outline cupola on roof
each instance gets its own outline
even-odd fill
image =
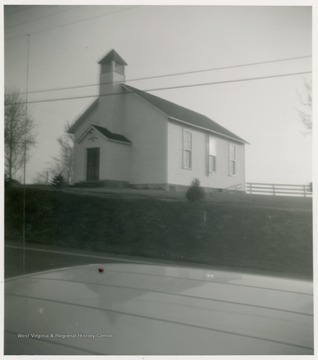
[[[99,61],[99,64],[103,64],[108,63],[111,61],[114,61],[119,64],[123,65],[127,65],[127,64],[120,56],[115,50],[111,50],[103,59]]]

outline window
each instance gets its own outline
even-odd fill
[[[183,133],[183,168],[187,169],[191,169],[192,167],[192,133],[189,132],[184,130]]]
[[[124,65],[120,64],[115,62],[115,72],[116,72],[120,74],[124,74]]]
[[[235,176],[236,174],[236,146],[232,144],[230,144],[229,153],[229,172],[230,176]]]
[[[216,171],[216,139],[209,137],[208,156],[208,172],[211,173],[215,173]]]
[[[103,65],[102,63],[101,72],[104,73],[108,73],[112,71],[112,67],[111,63],[104,63]]]

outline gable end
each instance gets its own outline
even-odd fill
[[[87,116],[91,113],[98,107],[99,99],[96,99],[84,112],[71,126],[68,131],[68,133],[74,134],[77,128],[86,120]]]

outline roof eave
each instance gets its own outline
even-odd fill
[[[135,91],[133,90],[127,85],[123,83],[120,85],[127,91],[128,91],[136,96],[140,99],[145,102],[153,108],[155,109],[160,113],[168,118],[169,116],[169,114],[165,112],[161,109],[146,99],[140,95]],[[142,91],[141,89],[140,91]]]
[[[94,100],[94,101],[78,118],[74,123],[75,124],[71,125],[67,132],[73,134],[74,134],[76,130],[80,125],[92,111],[94,111],[98,105],[98,100],[99,100],[98,98]]]
[[[167,117],[168,119],[183,123],[191,127],[197,128],[205,131],[210,132],[237,142],[243,144],[250,144],[246,141],[238,137],[232,137],[223,133],[220,133],[206,127],[202,127],[198,125],[193,124],[185,120],[182,120],[169,115],[168,113],[164,111],[142,96],[138,94],[139,93],[133,90],[135,89],[125,84],[121,84],[125,89],[131,93],[135,94],[137,96],[141,99],[145,101],[154,108],[156,109]],[[138,90],[142,92],[144,91],[140,90]]]
[[[97,125],[91,124],[90,127],[93,128],[106,139],[109,141],[114,142],[120,143],[128,145],[130,145],[133,143],[130,140],[125,137],[125,141],[123,138],[122,140],[113,138],[105,134],[99,129],[99,125]]]
[[[223,134],[208,128],[199,126],[177,118],[170,116],[168,116],[168,119],[174,121],[182,123],[187,125],[187,126],[196,128],[212,133],[217,135],[223,137],[230,139],[230,140],[238,142],[244,144],[249,144],[248,142],[242,139],[238,138],[232,137],[228,135]]]

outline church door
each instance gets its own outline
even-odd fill
[[[88,181],[92,181],[99,180],[100,153],[100,149],[98,148],[89,148],[91,149],[87,149],[87,179]]]

